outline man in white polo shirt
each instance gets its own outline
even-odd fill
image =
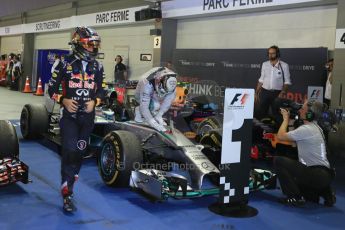
[[[291,83],[289,68],[288,64],[280,60],[280,52],[278,46],[271,46],[268,50],[268,54],[269,60],[263,63],[261,70],[261,75],[258,81],[255,97],[255,118],[261,119],[268,115],[269,107],[273,110],[272,106],[274,101],[277,97],[283,97],[287,94],[288,87]]]

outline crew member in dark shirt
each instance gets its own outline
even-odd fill
[[[127,80],[127,70],[126,66],[122,63],[123,60],[121,56],[119,55],[117,55],[115,59],[115,63],[116,63],[114,71],[114,81],[119,83],[124,82]]]

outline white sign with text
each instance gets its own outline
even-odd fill
[[[135,12],[148,7],[146,6],[142,6],[140,7],[135,7],[126,9],[122,9],[104,12],[82,15],[67,17],[68,18],[55,19],[47,21],[24,24],[4,27],[0,27],[0,36],[12,35],[28,33],[35,33],[55,31],[71,29],[80,26],[90,26],[95,27],[100,26],[115,25],[119,25],[135,23]]]
[[[162,2],[162,12],[164,18],[172,18],[186,16],[199,15],[211,13],[225,12],[228,11],[240,10],[269,7],[302,3],[309,2],[316,2],[321,0],[187,0],[175,0],[173,1]]]
[[[241,158],[241,141],[233,141],[233,131],[239,129],[243,126],[245,119],[253,119],[254,105],[254,89],[227,88],[225,91],[224,114],[223,123],[222,149],[221,158],[221,164],[239,163]]]

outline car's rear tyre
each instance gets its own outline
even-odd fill
[[[0,120],[0,159],[2,159],[8,157],[18,158],[19,156],[19,144],[15,128],[14,127],[9,121]]]
[[[105,184],[112,187],[128,187],[131,174],[133,170],[140,168],[143,161],[143,155],[141,145],[136,135],[130,132],[121,130],[119,131],[113,131],[108,134],[104,139],[102,148],[98,156],[98,166],[99,172]]]
[[[26,104],[23,108],[21,113],[20,124],[22,136],[26,139],[37,139],[43,134],[47,132],[49,124],[49,116],[45,106],[42,104]]]

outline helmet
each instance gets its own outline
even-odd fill
[[[160,77],[157,82],[156,80],[156,85],[155,85],[158,96],[162,97],[166,95],[167,94],[174,92],[177,85],[177,81],[176,74],[173,72],[165,68],[164,70],[159,73],[160,75]]]
[[[76,56],[82,60],[87,61],[91,61],[95,59],[98,53],[98,50],[100,46],[101,40],[100,36],[97,33],[97,32],[90,28],[86,27],[77,27],[75,32],[73,35],[71,43],[73,52]]]

